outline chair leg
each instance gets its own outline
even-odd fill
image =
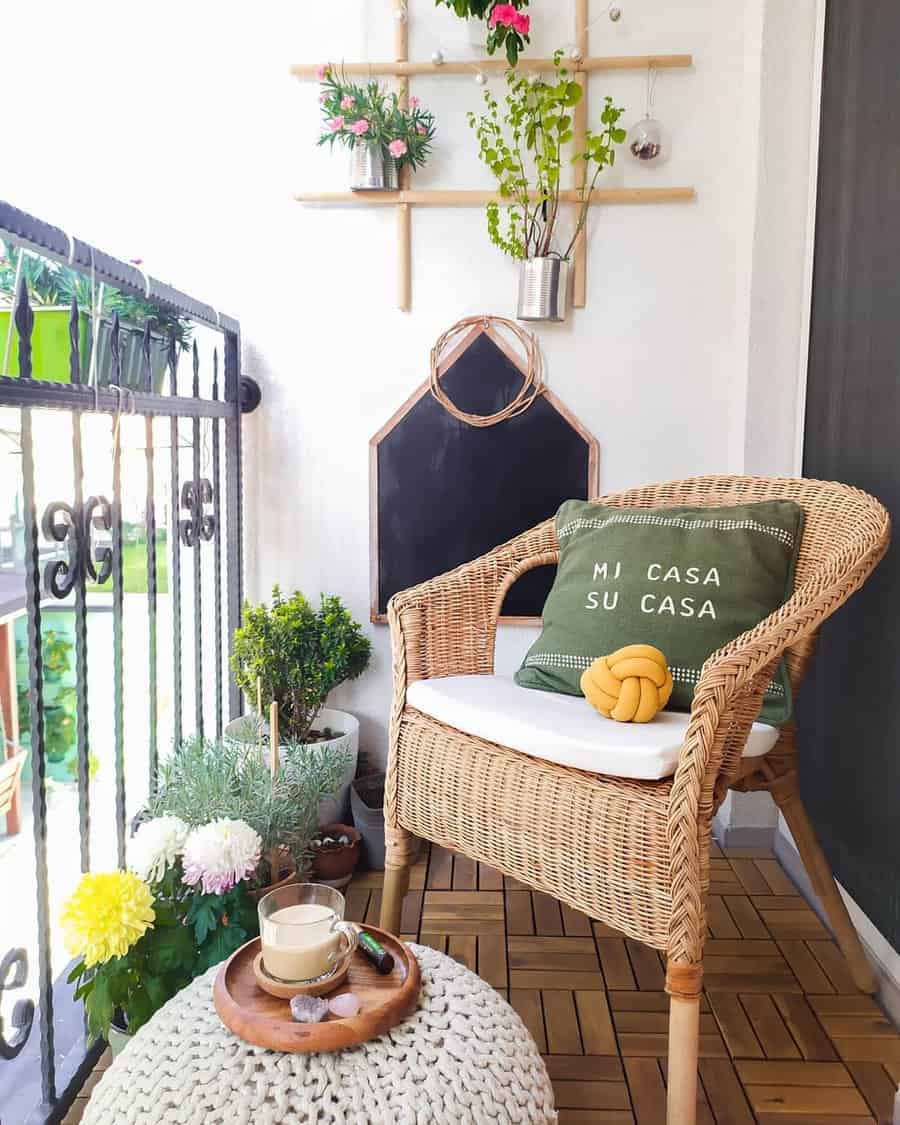
[[[878,983],[864,951],[843,899],[836,885],[830,865],[818,841],[813,827],[800,797],[796,774],[792,771],[772,786],[771,791],[776,803],[783,814],[807,871],[814,891],[826,913],[836,940],[846,960],[856,986],[864,993],[873,994],[878,991]]]
[[[403,900],[409,888],[412,854],[415,838],[404,829],[386,826],[386,866],[380,918],[380,927],[395,935],[399,934]]]
[[[670,996],[668,1058],[667,1125],[696,1125],[699,1039],[699,1017],[700,995],[689,998]]]

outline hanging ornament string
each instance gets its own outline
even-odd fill
[[[646,95],[646,105],[645,116],[649,118],[652,117],[652,113],[658,74],[658,67],[652,62],[648,65],[647,72]]]
[[[469,425],[478,428],[489,427],[524,413],[544,390],[541,353],[535,336],[523,329],[515,322],[505,318],[481,315],[463,318],[440,336],[431,351],[430,390],[432,395],[452,416]],[[481,327],[487,330],[494,326],[505,328],[519,341],[525,354],[527,368],[522,385],[515,397],[501,410],[491,415],[470,414],[461,410],[450,400],[441,383],[441,366],[442,358],[457,339],[475,327]]]

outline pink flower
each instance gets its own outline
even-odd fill
[[[408,100],[409,107],[412,109],[418,108],[420,104],[420,100],[416,95],[411,95]]]
[[[329,75],[330,69],[330,64],[321,64],[317,67],[315,72],[317,80],[321,82]]]
[[[515,31],[524,36],[528,36],[530,29],[530,16],[525,13],[516,13],[513,23],[513,27]]]
[[[351,95],[345,95],[341,100],[340,107],[345,110],[349,110],[355,107],[355,98]]]
[[[319,95],[319,100],[320,104],[324,105],[328,101],[329,95],[325,90]]]
[[[332,133],[339,133],[344,127],[345,120],[343,116],[338,115],[331,120],[327,125]]]
[[[389,144],[388,149],[391,156],[395,158],[400,158],[406,155],[408,151],[408,146],[402,139],[395,139]]]
[[[360,119],[352,124],[350,127],[351,132],[358,137],[362,136],[368,132],[370,127],[368,120],[364,119]]]
[[[496,4],[493,9],[489,21],[489,27],[494,28],[499,24],[507,26],[514,26],[518,14],[513,4]]]
[[[416,126],[416,130],[419,135],[426,135],[428,131],[426,127],[421,123]]]

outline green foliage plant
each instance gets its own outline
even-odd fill
[[[230,740],[216,742],[195,738],[184,742],[160,767],[157,791],[149,804],[150,816],[175,815],[193,828],[220,818],[245,820],[262,838],[262,856],[255,883],[263,887],[279,877],[270,870],[269,857],[281,846],[289,851],[301,874],[308,868],[311,856],[310,843],[318,832],[318,808],[322,801],[334,795],[351,761],[348,751],[319,744],[288,744],[283,747],[281,768],[273,780],[268,761],[256,744],[241,744]]]
[[[479,115],[469,113],[469,123],[478,138],[480,158],[493,174],[506,204],[493,202],[487,205],[488,232],[491,242],[508,255],[519,260],[554,255],[552,245],[558,222],[564,148],[573,141],[573,112],[584,94],[581,86],[562,65],[562,52],[554,54],[554,74],[549,78],[534,75],[524,76],[510,69],[506,75],[507,90],[503,108],[488,86],[484,92],[485,111]],[[584,148],[571,154],[571,163],[585,162],[587,171],[573,234],[561,258],[568,259],[586,221],[592,193],[602,172],[615,164],[616,146],[624,142],[627,132],[617,124],[625,111],[606,96],[598,130],[587,129]]]
[[[274,700],[278,703],[281,741],[300,744],[306,741],[329,693],[346,680],[357,678],[368,666],[372,645],[338,597],[323,595],[317,610],[299,591],[284,599],[277,584],[273,589],[271,609],[264,604],[254,607],[245,602],[241,626],[235,631],[231,664],[237,684],[252,701],[256,702],[257,680],[261,680],[261,702],[264,716]]]
[[[26,283],[31,304],[40,307],[67,307],[75,298],[83,315],[90,315],[95,304],[90,278],[74,269],[27,252],[22,258],[21,274]],[[100,314],[109,319],[117,311],[123,324],[143,328],[146,322],[158,336],[172,339],[182,348],[186,348],[192,339],[190,322],[148,300],[105,286]],[[14,298],[14,286],[21,250],[13,244],[0,241],[0,298],[4,298],[11,304]]]

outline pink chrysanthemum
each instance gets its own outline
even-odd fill
[[[192,886],[199,884],[203,892],[209,894],[222,894],[253,874],[259,863],[262,844],[260,836],[243,820],[218,819],[192,831],[186,840],[183,858],[185,884]]]

